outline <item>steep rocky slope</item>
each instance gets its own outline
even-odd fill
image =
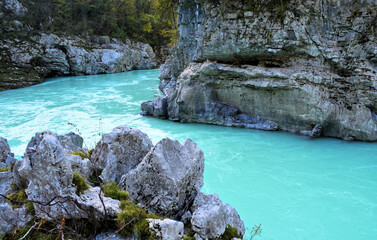
[[[307,1],[289,0],[249,1],[197,0],[182,0],[179,6],[179,42],[171,57],[161,69],[160,80],[160,88],[165,96],[142,104],[143,114],[156,116],[184,122],[197,122],[271,130],[280,130],[296,132],[322,128],[322,135],[347,139],[356,139],[368,141],[377,141],[377,2],[373,0],[311,0]]]
[[[64,35],[58,36],[54,34],[35,30],[28,24],[28,20],[25,14],[29,11],[21,3],[16,0],[1,0],[0,5],[0,90],[24,87],[33,85],[42,82],[45,77],[64,75],[84,75],[122,72],[137,69],[148,69],[157,67],[155,55],[152,48],[147,44],[136,42],[132,42],[129,40],[123,41],[105,36],[98,37],[94,36],[81,37]]]

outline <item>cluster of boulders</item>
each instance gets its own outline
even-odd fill
[[[99,169],[103,169],[100,177],[103,183],[115,182],[123,189],[129,192],[129,199],[145,209],[149,212],[163,217],[159,219],[148,219],[150,231],[154,231],[156,239],[182,239],[185,234],[190,231],[191,237],[198,239],[220,238],[229,226],[235,229],[240,237],[245,233],[245,225],[234,208],[222,202],[216,194],[210,195],[200,192],[203,182],[204,158],[203,153],[194,142],[188,139],[182,144],[168,138],[163,139],[154,146],[148,136],[139,130],[123,126],[115,127],[112,132],[103,135],[93,151],[82,148],[83,140],[79,135],[72,133],[60,136],[50,131],[36,134],[29,143],[22,161],[17,161],[11,172],[7,171],[0,172],[0,194],[5,197],[14,191],[11,185],[15,184],[20,189],[24,189],[28,200],[34,204],[36,218],[55,219],[65,218],[74,220],[95,218],[99,221],[105,218],[113,218],[121,212],[120,201],[105,196],[99,187],[91,186],[81,194],[77,192],[74,182],[74,173],[78,173],[87,180],[91,174]],[[28,222],[32,217],[25,207],[13,209],[9,202],[0,197],[0,236],[5,233]],[[11,155],[8,144],[3,140],[0,153],[7,156]],[[103,233],[97,239],[106,238],[110,233]],[[84,157],[79,154],[72,154],[78,151],[84,153]]]

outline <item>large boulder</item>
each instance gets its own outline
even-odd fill
[[[245,233],[245,229],[243,220],[240,217],[235,209],[227,204],[222,202],[216,194],[208,195],[200,192],[197,196],[191,208],[192,215],[191,222],[192,228],[195,232],[199,234],[201,238],[205,239],[212,238],[217,238],[221,236],[225,231],[228,226],[234,227],[242,237]]]
[[[183,239],[184,231],[184,225],[182,222],[176,221],[169,219],[148,219],[149,222],[149,226],[150,230],[155,232],[156,234],[154,239],[159,240],[179,240]]]
[[[22,181],[27,183],[26,193],[29,200],[34,202],[36,216],[42,218],[46,218],[58,219],[63,217],[70,218],[90,218],[88,217],[102,218],[104,212],[101,208],[102,201],[105,206],[111,208],[106,212],[114,214],[120,211],[119,206],[119,201],[107,198],[100,199],[97,189],[89,189],[81,196],[76,193],[76,187],[73,181],[75,172],[86,174],[86,170],[81,169],[79,163],[90,160],[82,160],[80,156],[70,155],[66,153],[66,149],[61,145],[58,135],[50,131],[45,132],[36,134],[28,144],[24,158],[21,163],[15,170]],[[114,200],[118,203],[114,204]]]
[[[129,192],[130,199],[141,204],[151,211],[164,216],[169,216],[174,218],[178,218],[184,214],[200,190],[203,185],[204,158],[203,153],[194,142],[188,139],[182,145],[177,141],[170,140],[169,138],[165,138],[158,143],[145,157],[141,163],[127,174],[123,176],[120,182],[121,187],[125,189]]]
[[[92,154],[93,161],[97,163],[99,168],[104,169],[101,176],[105,182],[110,182],[112,181],[119,182],[122,176],[136,167],[153,147],[152,141],[150,139],[146,134],[137,129],[131,128],[124,126],[121,126],[114,128],[112,132],[103,135],[101,141],[97,143],[96,147]]]

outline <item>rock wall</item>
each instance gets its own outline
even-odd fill
[[[182,122],[198,122],[251,128],[297,132],[311,130],[316,126],[321,126],[323,136],[370,141],[377,141],[377,2],[372,0],[315,0],[303,1],[293,0],[243,1],[203,0],[182,0],[179,5],[179,41],[170,59],[161,67],[160,88],[165,97],[143,104],[142,109],[144,115],[152,115]]]
[[[105,36],[98,37],[94,36],[80,37],[61,34],[59,36],[52,33],[37,31],[28,25],[24,15],[28,10],[24,7],[16,0],[2,0],[0,4],[0,91],[3,90],[30,86],[36,84],[41,83],[45,77],[68,75],[85,75],[124,72],[130,70],[143,69],[149,69],[157,67],[156,57],[151,46],[147,44],[127,40],[123,41]]]

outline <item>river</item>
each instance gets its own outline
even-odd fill
[[[125,125],[138,128],[148,134],[155,144],[165,136],[182,142],[187,138],[193,139],[203,151],[205,158],[204,186],[202,190],[207,193],[217,193],[223,201],[235,207],[249,228],[257,224],[262,224],[262,235],[253,239],[276,240],[287,240],[298,239],[319,240],[340,239],[344,240],[367,239],[377,239],[377,143],[345,142],[338,139],[324,138],[312,140],[302,136],[280,132],[272,132],[199,124],[184,124],[140,116],[140,105],[143,101],[150,100],[160,94],[158,88],[158,69],[105,75],[52,78],[42,84],[27,88],[0,92],[0,136],[7,138],[11,147],[17,158],[21,159],[27,144],[36,132],[49,129],[60,134],[78,130],[85,140],[86,147],[92,148],[99,139],[101,134],[109,132],[118,125]]]

